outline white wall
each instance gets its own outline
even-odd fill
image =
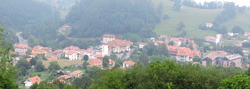
[[[30,81],[26,80],[25,82],[25,86],[28,87],[32,86],[34,84]]]

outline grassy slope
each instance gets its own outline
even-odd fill
[[[181,33],[177,31],[176,32],[177,25],[180,21],[184,21],[182,22],[187,26],[183,29],[187,31],[187,37],[193,38],[194,37],[204,37],[210,35],[214,36],[217,33],[213,31],[207,31],[199,30],[198,27],[200,24],[211,23],[217,15],[221,13],[222,9],[211,10],[209,9],[200,9],[183,6],[183,8],[179,11],[174,11],[173,8],[174,2],[172,2],[168,0],[152,0],[155,6],[158,6],[159,3],[162,2],[164,7],[163,14],[167,14],[170,18],[170,19],[160,22],[162,23],[157,24],[155,28],[155,32],[158,34],[162,34],[177,35]]]
[[[73,64],[83,63],[84,62],[79,60],[73,61],[65,60],[59,59],[61,60],[53,60],[47,61],[43,61],[43,63],[45,66],[45,68],[48,68],[50,62],[53,61],[57,61],[61,68],[62,67],[69,66]]]
[[[249,15],[250,17],[250,11],[245,11],[245,13],[236,14],[238,15],[234,18],[232,19],[231,19],[224,23],[222,23],[222,26],[226,26],[228,29],[228,31],[231,31],[233,27],[234,26],[238,26],[242,27],[245,31],[250,31],[250,20]]]

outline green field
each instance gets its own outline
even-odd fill
[[[183,6],[180,11],[174,11],[173,8],[174,2],[167,0],[153,0],[151,1],[155,4],[154,5],[156,9],[161,1],[162,1],[164,10],[163,11],[163,15],[166,14],[170,17],[170,19],[164,20],[163,20],[155,26],[155,30],[154,31],[158,34],[165,35],[163,34],[173,35],[177,35],[181,33],[177,31],[176,32],[177,24],[182,20],[186,27],[185,26],[184,30],[187,31],[187,36],[188,38],[192,38],[197,37],[202,38],[206,36],[215,36],[216,34],[216,32],[215,31],[207,30],[202,30],[198,29],[198,27],[200,24],[211,23],[213,22],[217,15],[218,15],[224,10],[222,9],[200,9],[189,7]],[[247,16],[250,16],[250,12],[248,11],[244,12],[246,13],[238,14],[234,19],[230,19],[230,20],[226,22],[221,24],[221,26],[226,26],[228,29],[228,31],[231,31],[233,27],[237,25],[242,27],[244,30],[249,31],[250,31],[250,25],[249,27],[250,22],[250,18]]]
[[[48,68],[50,62],[53,61],[57,61],[61,68],[62,67],[69,66],[73,64],[76,64],[81,63],[82,65],[83,61],[77,60],[72,61],[68,60],[58,59],[60,60],[53,60],[47,61],[43,61],[43,63],[45,66],[45,68]]]

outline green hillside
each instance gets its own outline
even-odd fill
[[[235,26],[240,26],[242,28],[246,31],[250,31],[250,20],[249,15],[250,17],[250,11],[245,11],[245,13],[243,13],[237,14],[237,15],[234,19],[230,19],[230,20],[222,24],[222,26],[226,26],[228,29],[228,31],[231,31],[234,25]]]
[[[160,2],[162,2],[164,8],[163,15],[166,14],[171,18],[164,21],[164,20],[160,23],[155,26],[155,32],[158,34],[162,34],[177,35],[181,33],[177,31],[176,32],[177,25],[180,21],[184,21],[182,22],[187,26],[183,29],[187,31],[187,37],[191,38],[196,37],[204,37],[210,35],[214,35],[217,33],[214,31],[209,30],[203,31],[205,30],[199,30],[198,27],[200,24],[211,23],[212,23],[217,15],[221,13],[223,9],[209,10],[211,9],[200,9],[183,6],[180,11],[175,11],[172,9],[174,4],[174,2],[167,0],[153,0],[154,5],[157,6],[158,6]]]

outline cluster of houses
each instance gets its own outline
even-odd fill
[[[64,75],[61,75],[61,76],[57,78],[60,82],[64,83],[69,79],[74,78],[78,78],[82,77],[82,71],[78,70],[77,70],[71,73],[65,74],[65,71],[59,70],[57,70],[58,75],[60,72],[64,73]],[[34,84],[37,83],[39,84],[42,80],[39,76],[36,75],[36,76],[29,78],[24,82],[26,88],[27,87],[28,88]],[[50,83],[54,82],[52,81],[53,82],[48,82]]]
[[[217,44],[220,42],[223,36],[222,34],[217,34],[217,36],[216,37],[210,36],[205,37],[204,41],[205,39],[205,42],[209,42]]]

